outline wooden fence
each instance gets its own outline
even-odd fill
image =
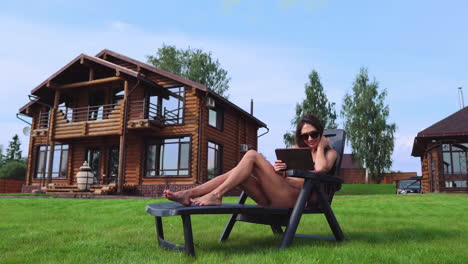
[[[21,189],[23,184],[25,184],[25,180],[4,179],[0,179],[0,193],[21,193]]]

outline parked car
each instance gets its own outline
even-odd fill
[[[420,181],[410,180],[402,180],[401,182],[400,180],[397,190],[397,194],[420,193],[421,193],[421,183]]]

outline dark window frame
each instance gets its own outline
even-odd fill
[[[223,149],[223,145],[215,140],[208,139],[207,144],[207,154],[206,158],[207,162],[206,167],[206,176],[208,180],[212,179],[222,174],[223,172],[223,156],[224,152]],[[210,149],[213,149],[215,153],[215,168],[213,176],[209,174],[209,170],[208,166]],[[210,143],[215,145],[219,148],[218,149],[210,147]]]
[[[468,181],[468,172],[466,172],[461,171],[461,167],[462,163],[458,159],[458,166],[460,171],[455,172],[454,159],[454,153],[465,153],[465,162],[466,160],[465,169],[468,171],[468,148],[467,143],[449,143],[447,144],[442,144],[440,148],[440,154],[442,167],[441,169],[443,173],[441,181],[442,187],[450,189],[455,188],[466,188]],[[444,154],[448,154],[449,160],[444,158]],[[463,184],[458,183],[458,187],[456,182],[462,182],[464,181],[466,182]],[[458,178],[465,176],[465,180]],[[458,148],[454,150],[453,147]],[[447,163],[448,160],[451,163]],[[466,186],[459,186],[464,185]]]
[[[101,179],[101,175],[99,175],[102,169],[102,163],[103,153],[100,147],[87,147],[85,150],[84,160],[88,162],[88,164],[93,170],[93,172],[96,183],[99,183]],[[97,172],[94,172],[94,170],[92,166],[91,161],[88,161],[88,151],[97,152],[99,153],[98,167],[95,171]]]
[[[224,109],[223,109],[219,107],[214,107],[216,108],[212,108],[208,109],[208,125],[221,131],[223,131],[224,127]],[[216,113],[216,121],[215,119],[216,125],[214,126],[212,125],[210,121],[210,111],[212,111]]]
[[[143,174],[143,178],[189,178],[191,177],[192,143],[192,135],[183,134],[185,135],[180,135],[168,136],[164,137],[152,138],[145,140],[145,153]],[[161,169],[161,147],[167,144],[178,144],[177,169]],[[148,164],[148,152],[149,146],[156,146],[154,170],[154,176],[149,175]],[[188,145],[188,153],[187,168],[181,168],[181,149],[183,144]],[[177,175],[169,175],[163,173],[169,171],[176,171]],[[176,142],[165,143],[164,141],[170,139],[178,139],[178,141]],[[186,171],[189,173],[180,175],[180,171]],[[188,141],[180,141],[184,138],[188,138]]]
[[[70,149],[70,145],[66,144],[60,144],[54,145],[54,160],[58,152],[59,156],[58,165],[58,171],[53,171],[54,165],[54,161],[52,161],[52,165],[50,169],[49,167],[50,149],[50,145],[40,144],[42,145],[37,145],[37,149],[35,165],[35,169],[33,177],[35,179],[46,179],[50,171],[52,170],[51,175],[52,179],[68,179],[68,164]],[[44,170],[44,175],[39,170],[38,172],[41,153],[43,153],[45,161],[42,161],[45,163]],[[62,167],[62,160],[64,151],[66,152],[66,156],[65,171]],[[65,174],[60,174],[63,170]],[[40,149],[44,147],[44,151]]]

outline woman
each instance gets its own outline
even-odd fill
[[[182,204],[188,206],[192,203],[202,206],[217,205],[221,205],[223,195],[234,188],[239,187],[245,191],[245,193],[261,206],[284,207],[293,207],[303,184],[303,179],[291,177],[285,177],[284,171],[288,167],[280,160],[276,160],[272,166],[264,157],[254,150],[251,150],[246,153],[237,166],[228,172],[192,189],[175,192],[168,190],[164,190],[163,196],[168,199]],[[329,141],[326,137],[322,136],[324,128],[320,120],[312,115],[308,115],[301,118],[297,125],[295,136],[296,147],[309,147],[315,164],[315,171],[326,173],[332,169],[337,157],[337,153],[329,145]]]

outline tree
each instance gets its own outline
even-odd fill
[[[384,104],[386,93],[385,88],[380,94],[378,90],[379,84],[375,79],[370,83],[367,68],[361,68],[353,84],[353,88],[352,94],[345,94],[341,115],[344,117],[344,128],[348,136],[348,140],[351,144],[353,155],[359,162],[365,166],[369,174],[376,182],[380,182],[383,177],[383,173],[391,167],[392,163],[391,157],[394,147],[394,134],[396,127],[395,123],[389,124],[387,121],[389,114],[389,106]]]
[[[3,145],[0,145],[0,166],[3,165],[4,161],[4,157],[5,159],[3,152]]]
[[[325,128],[335,128],[338,126],[335,122],[337,115],[335,109],[335,103],[329,102],[327,98],[322,85],[317,71],[313,70],[309,75],[309,83],[305,84],[305,91],[306,97],[301,104],[297,103],[296,106],[296,116],[292,119],[291,124],[294,128],[296,126],[302,116],[306,114],[313,114],[323,122]],[[295,131],[284,133],[283,138],[285,143],[287,147],[291,147],[294,143],[294,139]]]
[[[26,177],[26,170],[27,164],[26,166],[26,161],[22,160],[12,160],[5,162],[0,168],[0,178],[9,179],[13,179],[24,180]]]
[[[6,151],[5,160],[20,160],[21,158],[22,152],[20,149],[21,143],[17,134],[15,134],[12,139],[9,143],[9,145]]]
[[[199,49],[191,49],[190,47],[185,50],[177,48],[173,46],[163,44],[161,48],[158,49],[156,56],[147,56],[148,62],[152,64],[156,67],[178,75],[190,80],[200,83],[206,86],[223,97],[228,98],[227,92],[229,88],[229,83],[230,79],[227,75],[227,71],[222,68],[218,60],[212,58],[211,52],[206,53]]]

